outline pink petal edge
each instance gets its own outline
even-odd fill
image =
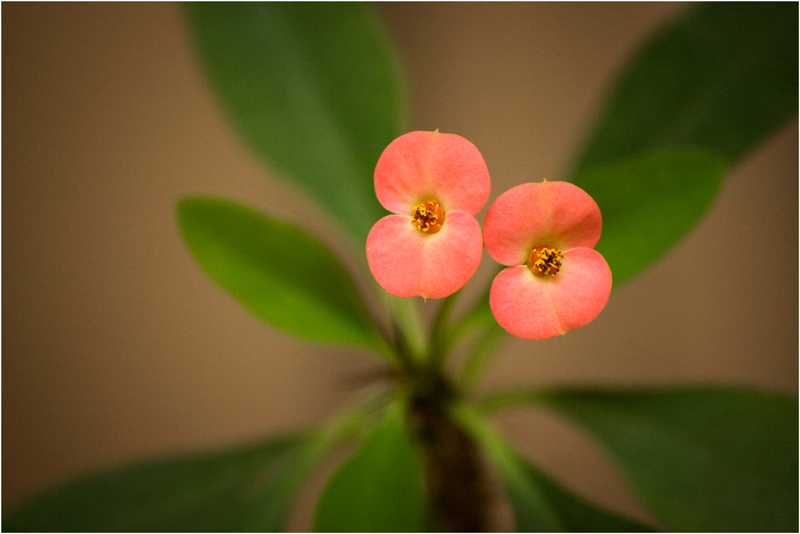
[[[484,238],[488,254],[499,263],[510,266],[521,265],[527,261],[528,255],[534,246],[545,244],[553,245],[565,251],[575,248],[591,248],[598,242],[602,228],[602,218],[596,202],[584,191],[575,185],[565,182],[542,182],[524,184],[514,187],[498,197],[490,207],[484,221]]]
[[[401,215],[388,215],[374,225],[367,238],[366,253],[370,269],[378,283],[388,292],[399,297],[421,296],[425,298],[443,298],[453,293],[464,285],[474,273],[480,262],[483,247],[480,226],[472,215],[462,212],[450,212],[446,216],[442,229],[434,234],[423,234],[412,225],[409,218]]]
[[[553,278],[543,278],[533,275],[526,264],[502,270],[494,280],[490,293],[490,307],[498,323],[511,334],[526,339],[544,339],[561,334],[589,323],[601,312],[608,300],[611,291],[612,279],[611,271],[602,255],[593,249],[577,248],[565,253],[562,270]]]
[[[481,154],[473,144],[458,135],[435,132],[415,131],[403,135],[394,140],[384,151],[378,161],[374,175],[376,194],[380,203],[389,211],[401,215],[410,214],[415,205],[425,200],[436,199],[446,211],[461,211],[474,215],[484,207],[490,194],[490,180],[488,170]]]

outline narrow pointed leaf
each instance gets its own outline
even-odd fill
[[[386,213],[378,203],[373,188],[373,171],[381,152],[396,137],[401,134],[405,103],[397,62],[386,35],[370,5],[354,3],[268,3],[197,3],[188,6],[188,14],[197,47],[211,83],[236,127],[250,146],[272,170],[310,195],[363,244],[371,225]]]
[[[177,456],[154,460],[86,477],[51,490],[3,514],[3,531],[97,531],[102,532],[141,531],[279,531],[283,529],[289,512],[309,468],[307,453],[311,440],[304,437],[282,437],[258,445],[231,451]]]
[[[656,35],[636,56],[618,81],[604,110],[576,167],[575,174],[653,149],[688,147],[706,148],[725,156],[727,164],[733,164],[767,138],[796,114],[798,109],[798,3],[764,2],[715,3],[697,4]]]
[[[571,419],[588,430],[604,446],[627,476],[647,507],[669,528],[681,531],[754,531],[771,532],[798,531],[798,401],[796,397],[734,388],[694,388],[645,392],[561,391],[531,397]]]
[[[395,405],[387,418],[379,424],[356,452],[335,473],[324,490],[317,506],[313,530],[323,532],[417,532],[425,530],[426,515],[423,491],[421,466],[406,429],[399,406]]]
[[[198,262],[207,274],[258,317],[294,335],[314,341],[351,344],[380,349],[382,347],[379,334],[367,311],[349,274],[327,248],[297,227],[269,218],[243,206],[214,198],[188,198],[179,202],[177,210],[183,237]]]
[[[472,430],[498,470],[511,502],[518,532],[650,532],[651,528],[604,509],[573,493],[544,474],[516,452],[511,447],[489,424],[480,414],[464,410],[461,414],[468,428]]]
[[[573,182],[592,196],[599,205],[603,219],[602,235],[595,248],[604,256],[612,271],[614,287],[618,286],[650,265],[676,245],[699,221],[712,204],[720,188],[725,171],[724,161],[712,153],[695,150],[657,152],[635,157],[581,175]]]

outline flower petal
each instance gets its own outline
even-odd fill
[[[525,264],[505,269],[499,273],[493,281],[490,293],[490,306],[493,314],[498,323],[511,334],[528,339],[543,339],[564,333],[549,294],[547,281],[538,281]]]
[[[378,282],[389,293],[400,297],[421,296],[427,298],[443,298],[453,293],[464,285],[474,273],[480,262],[483,247],[480,226],[471,214],[455,211],[447,214],[441,230],[433,234],[422,234],[411,224],[411,218],[400,215],[390,215],[380,220],[374,225],[367,238],[366,253],[370,269]]]
[[[498,323],[511,334],[525,339],[543,339],[558,335],[591,322],[603,309],[609,297],[612,284],[611,272],[604,258],[596,250],[585,248],[576,248],[565,253],[562,269],[556,276],[545,278],[534,276],[526,264],[503,270],[494,280],[490,294],[490,306]]]
[[[487,212],[484,222],[484,237],[487,251],[495,260],[504,265],[513,266],[525,263],[532,248],[537,245],[548,244],[565,251],[575,248],[592,248],[599,239],[602,227],[602,218],[596,202],[584,191],[575,185],[565,182],[524,183],[509,190],[496,199]]]
[[[490,180],[487,167],[478,149],[471,143],[458,135],[433,132],[416,131],[405,134],[394,140],[383,152],[376,166],[374,177],[376,193],[379,201],[387,210],[401,215],[410,214],[415,205],[425,200],[435,199],[442,205],[446,213],[450,211],[463,211],[473,215],[482,209],[488,199],[490,191]]]

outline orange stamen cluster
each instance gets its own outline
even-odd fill
[[[411,224],[415,226],[420,232],[427,233],[437,233],[441,228],[444,221],[444,211],[438,202],[431,200],[419,204],[414,208],[412,216]]]
[[[542,245],[534,247],[530,254],[527,264],[534,275],[539,276],[555,276],[559,271],[562,265],[563,253],[555,247],[548,245]]]

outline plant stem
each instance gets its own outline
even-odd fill
[[[432,507],[433,527],[441,532],[482,532],[488,529],[487,506],[487,497],[478,449],[473,440],[450,416],[449,406],[454,400],[453,390],[443,377],[435,370],[428,368],[428,372],[417,377],[416,388],[411,397],[410,421],[412,430],[423,452],[427,488]]]
[[[395,322],[403,336],[406,347],[411,356],[417,361],[421,360],[425,354],[427,341],[425,333],[417,307],[417,303],[414,298],[404,298],[396,297],[384,292],[385,298]]]
[[[447,332],[450,314],[456,299],[460,291],[456,291],[445,299],[440,306],[438,311],[431,331],[430,342],[427,359],[431,366],[439,369],[442,365],[449,347]]]

